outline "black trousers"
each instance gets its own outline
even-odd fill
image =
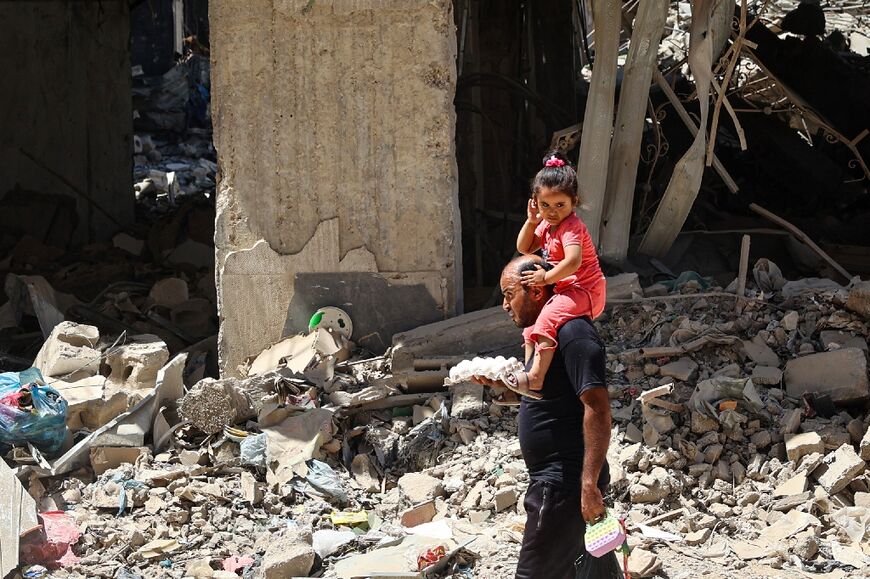
[[[574,579],[575,575],[574,563],[584,549],[585,523],[581,513],[579,484],[573,489],[565,489],[543,481],[532,481],[526,493],[524,504],[527,517],[522,545],[517,566],[516,579]]]

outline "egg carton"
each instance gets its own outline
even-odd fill
[[[524,365],[514,357],[506,358],[501,355],[494,358],[486,357],[476,357],[471,360],[464,360],[450,369],[448,378],[445,379],[445,384],[450,385],[469,381],[472,376],[481,376],[493,380],[503,380],[505,376],[515,373],[524,369]]]

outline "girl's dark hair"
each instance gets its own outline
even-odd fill
[[[560,151],[549,151],[542,160],[543,166],[535,176],[532,182],[532,192],[535,196],[542,188],[555,189],[573,198],[576,204],[580,204],[577,180],[577,173],[568,160]],[[546,166],[549,161],[553,166]],[[555,166],[561,161],[562,166]]]

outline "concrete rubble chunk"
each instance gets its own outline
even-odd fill
[[[780,322],[782,327],[787,331],[792,331],[796,330],[799,322],[800,317],[797,311],[788,311],[783,317]]]
[[[357,454],[354,458],[351,465],[351,473],[354,479],[365,492],[374,493],[380,491],[380,486],[378,474],[368,454]]]
[[[655,576],[662,567],[662,562],[651,552],[641,548],[635,548],[632,551],[628,561],[628,569],[632,578],[637,578],[641,579]]]
[[[867,428],[866,432],[860,442],[859,448],[860,454],[860,458],[863,460],[870,460],[870,428]]]
[[[682,357],[675,361],[668,363],[660,368],[660,374],[664,377],[670,377],[683,382],[687,382],[695,376],[698,366],[695,361],[688,357]]]
[[[431,522],[435,516],[437,512],[434,499],[415,506],[403,512],[400,518],[403,527],[410,528],[426,523]]]
[[[779,367],[780,363],[779,357],[767,344],[760,335],[756,335],[749,341],[745,340],[742,342],[744,351],[749,358],[757,364],[766,366]]]
[[[131,337],[131,342],[107,352],[105,363],[110,369],[110,373],[107,379],[107,390],[128,392],[133,391],[145,392],[154,388],[157,378],[157,372],[169,361],[169,352],[166,344],[158,336],[144,334]]]
[[[250,400],[238,386],[238,381],[233,379],[215,380],[211,378],[205,378],[192,387],[182,400],[179,409],[180,415],[206,434],[213,434],[222,430],[224,426],[237,424],[243,420],[254,417],[256,413]]]
[[[500,488],[496,493],[494,499],[496,512],[501,512],[517,503],[518,494],[515,488]]]
[[[857,348],[845,348],[836,350],[808,355],[790,360],[786,365],[784,379],[788,396],[799,398],[806,393],[821,393],[830,395],[833,402],[843,404],[859,402],[870,398],[870,385],[867,374],[867,359],[863,351]]]
[[[824,453],[824,443],[818,433],[814,432],[800,433],[802,434],[786,435],[785,437],[786,455],[788,459],[795,462],[799,461],[801,457],[813,453]]]
[[[408,473],[399,478],[398,485],[405,497],[413,504],[419,504],[441,495],[443,489],[441,481],[429,475],[421,473]]]
[[[451,385],[449,389],[452,395],[451,415],[458,417],[467,417],[481,414],[486,411],[486,405],[483,399],[484,387],[481,385],[469,382]]]
[[[795,434],[800,427],[802,418],[802,413],[801,409],[797,408],[786,412],[780,422],[780,432],[782,435]]]
[[[819,485],[830,495],[834,495],[845,489],[852,481],[864,471],[866,464],[855,452],[851,444],[844,444],[838,449],[825,457],[825,463],[821,468],[828,467],[818,478]]]
[[[856,283],[850,290],[845,305],[846,308],[862,316],[867,319],[870,319],[870,281],[863,281]]]
[[[95,375],[99,372],[101,353],[95,348],[100,337],[98,328],[93,326],[64,321],[53,328],[48,338],[43,344],[32,365],[39,369],[44,377],[64,377],[66,381],[73,382]]]
[[[625,299],[631,299],[635,297],[643,297],[644,291],[640,283],[638,273],[629,272],[627,273],[622,273],[612,276],[608,276],[606,280],[606,300]]]
[[[277,537],[273,537],[263,557],[262,566],[265,579],[284,579],[292,577],[307,577],[314,564],[316,554],[312,546],[304,542],[299,541],[297,537],[288,536],[289,534]]]
[[[777,486],[774,490],[772,496],[775,497],[785,497],[798,495],[804,493],[807,489],[808,480],[806,471],[802,473],[799,473]]]
[[[769,366],[759,366],[761,365],[753,367],[752,378],[753,384],[769,386],[779,385],[782,381],[783,371],[778,368]]]

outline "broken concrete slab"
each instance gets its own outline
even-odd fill
[[[141,456],[150,455],[151,451],[148,447],[92,447],[90,450],[90,462],[95,474],[99,476],[108,470],[116,468],[123,464],[135,464]]]
[[[381,487],[378,474],[376,469],[370,458],[367,454],[357,454],[354,458],[351,465],[351,473],[354,479],[365,492],[372,493],[379,492]]]
[[[107,379],[107,397],[116,392],[143,392],[151,390],[155,387],[158,372],[169,360],[169,352],[167,346],[158,336],[146,334],[130,336],[130,342],[115,348],[107,352],[105,362],[110,369],[110,373]]]
[[[250,397],[239,385],[238,380],[234,379],[217,380],[210,378],[205,378],[193,386],[180,402],[179,413],[184,419],[189,421],[200,430],[207,434],[213,434],[219,432],[226,426],[231,426],[253,417],[257,414]]]
[[[305,476],[308,471],[305,462],[313,458],[323,444],[332,439],[334,426],[332,422],[333,412],[327,409],[319,408],[290,416],[278,423],[267,426],[261,425],[261,429],[267,436],[266,456],[267,466],[267,482],[272,486],[285,484],[295,476]]]
[[[520,356],[522,338],[518,328],[499,306],[466,314],[450,319],[420,327],[394,336],[393,343],[393,372],[399,374],[428,369],[425,365],[427,358],[462,357],[471,352],[478,356]],[[446,369],[441,379],[448,376]],[[419,359],[424,367],[414,361]]]
[[[845,305],[846,308],[870,320],[870,281],[861,281],[851,286]]]
[[[297,373],[303,373],[313,365],[318,357],[335,356],[341,352],[343,348],[340,337],[335,336],[325,329],[318,328],[309,334],[305,335],[296,335],[286,338],[264,350],[252,360],[247,372],[248,377],[257,375],[284,365],[290,370]]]
[[[783,373],[783,371],[778,368],[769,366],[758,365],[753,368],[752,377],[753,384],[771,386],[776,386],[781,384]]]
[[[67,402],[67,426],[72,432],[85,427],[92,429],[98,428],[122,412],[126,409],[126,401],[121,405],[117,405],[117,409],[106,408],[108,402],[103,400],[103,396],[106,378],[102,375],[97,375],[71,382],[60,380],[53,380],[52,385],[64,398]],[[100,416],[109,415],[107,419],[99,424],[89,418],[94,416],[99,420]]]
[[[622,273],[617,275],[606,277],[606,301],[614,300],[631,299],[644,296],[644,291],[640,283],[638,273]]]
[[[484,387],[481,385],[469,382],[460,383],[452,385],[448,388],[451,393],[451,415],[458,417],[467,417],[476,416],[484,413],[487,407],[483,399]]]
[[[670,377],[683,382],[689,382],[695,375],[699,365],[692,359],[688,357],[682,357],[677,360],[660,367],[660,374],[664,377]]]
[[[398,485],[404,496],[413,504],[417,504],[425,502],[434,498],[442,494],[442,482],[438,479],[426,474],[413,472],[405,474],[399,478]]]
[[[743,350],[748,357],[757,364],[764,366],[779,367],[780,360],[776,353],[768,346],[761,336],[757,334],[750,340],[746,340],[742,341]]]
[[[408,528],[414,527],[426,523],[431,522],[437,513],[434,499],[415,506],[403,512],[400,518],[402,526]]]
[[[796,463],[804,456],[813,453],[824,453],[824,443],[818,433],[814,432],[807,432],[793,435],[785,435],[786,454],[788,459]]]
[[[316,553],[310,544],[301,541],[295,536],[291,536],[288,531],[277,537],[273,537],[263,557],[262,566],[265,579],[283,579],[291,577],[307,577],[314,564]]]
[[[824,464],[820,467],[821,475],[817,474],[819,485],[830,495],[834,495],[845,489],[852,481],[864,471],[866,464],[856,453],[851,444],[843,444],[840,448],[825,457]]]
[[[870,386],[867,375],[867,360],[863,351],[856,348],[844,348],[838,350],[813,354],[789,360],[785,367],[784,378],[787,394],[798,399],[805,393],[827,393],[835,403],[842,404],[858,402],[870,398]]]
[[[45,378],[54,377],[62,377],[67,381],[72,382],[95,375],[99,372],[101,353],[95,348],[100,337],[98,327],[64,321],[54,327],[49,336],[40,349],[34,361],[33,366],[39,369]]]
[[[803,472],[795,475],[782,483],[775,488],[772,495],[774,498],[795,496],[806,492],[808,481],[807,473]]]
[[[2,458],[0,458],[0,532],[2,536],[0,543],[0,576],[5,577],[11,575],[12,571],[18,568],[19,558],[19,540],[21,535],[31,531],[38,525],[36,504],[32,496],[25,491],[18,479]]]

